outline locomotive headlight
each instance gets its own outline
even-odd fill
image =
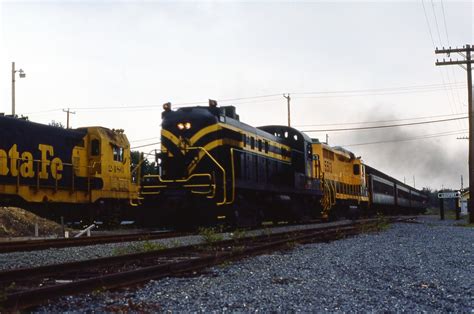
[[[184,125],[186,129],[190,129],[191,127],[191,123],[190,122],[186,122]]]
[[[183,130],[185,127],[183,123],[178,123],[177,126],[179,130]]]

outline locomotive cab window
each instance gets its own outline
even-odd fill
[[[265,146],[265,153],[268,153],[269,149],[269,145],[268,141],[266,141],[264,142]]]
[[[261,151],[262,151],[262,141],[260,138],[258,141],[258,150]]]
[[[353,171],[354,175],[359,175],[360,173],[360,166],[357,164],[353,166]]]
[[[113,159],[114,161],[123,162],[124,158],[124,149],[121,147],[120,147],[113,145],[112,149],[113,151]]]
[[[91,152],[91,156],[99,156],[100,154],[100,141],[97,139],[93,139],[91,142],[91,146],[90,150]]]
[[[245,134],[242,134],[242,138],[243,146],[246,147],[246,145],[247,139]]]
[[[254,149],[255,147],[255,138],[253,137],[252,136],[250,141],[251,147],[251,149]]]

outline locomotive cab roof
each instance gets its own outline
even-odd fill
[[[296,129],[287,126],[277,125],[270,125],[266,126],[261,126],[257,128],[271,134],[283,140],[283,143],[293,148],[303,151],[305,150],[304,145],[305,142],[310,143],[312,141],[310,137],[304,133]]]

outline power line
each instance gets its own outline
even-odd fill
[[[429,32],[429,33],[433,47],[435,47],[436,46],[434,42],[433,34],[432,33],[431,28],[428,17],[425,6],[424,1],[425,0],[421,0],[426,20]]]
[[[368,93],[367,96],[380,94],[414,93],[419,92],[438,91],[441,87],[445,88],[445,84],[427,84],[425,85],[418,85],[370,89],[352,90],[320,91],[298,92],[292,93],[298,95],[320,95],[341,94],[345,97],[361,96],[359,95],[344,95],[347,94]],[[81,111],[121,110],[137,110],[161,109],[161,105],[155,104],[145,104],[143,105],[130,105],[108,106],[98,106],[76,107],[70,109]],[[227,102],[241,100],[248,100],[276,97],[280,97],[281,93],[278,94],[272,94],[244,97],[232,98],[218,99],[219,102]],[[209,101],[195,101],[191,102],[179,102],[172,105],[177,107],[191,105],[207,104]],[[63,109],[61,108],[25,113],[30,115],[56,111],[60,111]],[[277,99],[266,99],[259,102],[268,102],[277,101]],[[461,83],[455,82],[451,84],[455,89]],[[256,102],[247,102],[251,104]],[[335,95],[331,95],[331,97],[335,97]],[[245,104],[243,102],[239,104]]]
[[[392,95],[406,94],[421,93],[433,92],[445,90],[447,88],[445,87],[441,88],[433,89],[420,90],[416,90],[408,91],[410,90],[402,91],[390,91],[374,93],[356,93],[350,94],[336,95],[330,95],[308,96],[301,96],[293,97],[298,99],[311,98],[335,98],[352,97],[369,96]],[[458,86],[454,88],[459,89],[463,88],[464,87]],[[296,95],[299,93],[293,93]],[[316,93],[311,93],[314,94]]]
[[[162,143],[160,142],[156,142],[154,143],[148,144],[132,147],[130,148],[131,150],[134,149],[146,147],[157,145]]]
[[[424,0],[421,0],[422,4],[426,22],[428,27],[429,34],[432,44],[434,50],[436,47],[431,29],[431,27],[426,9],[424,2]],[[453,113],[457,113],[457,111],[453,105],[453,104],[450,97],[449,96],[447,87],[444,88],[446,95],[447,99],[451,109],[452,114]],[[440,68],[439,72],[444,86],[446,86],[446,84],[442,70]],[[458,126],[461,127],[461,122],[458,122]]]
[[[431,0],[432,7],[434,19],[435,21],[436,29],[439,41],[440,46],[443,46],[441,36],[441,34],[438,21],[434,3],[433,0]],[[454,104],[455,111],[457,114],[458,110],[458,106],[462,112],[462,105],[456,102],[456,100],[454,96],[454,92],[452,87],[450,87],[450,95],[452,99],[452,103]],[[451,81],[449,70],[450,69],[446,69],[446,76],[448,83],[449,85]],[[446,29],[446,24],[445,27]],[[449,47],[449,42],[448,45]]]
[[[449,38],[448,27],[447,28],[446,15],[443,0],[440,0],[442,11],[444,26],[447,41],[447,45],[450,46],[451,46]],[[456,89],[456,93],[457,99],[461,112],[462,112],[462,103],[460,95],[458,89]],[[453,67],[450,67],[453,79],[454,81],[456,77],[456,75]]]
[[[388,140],[369,142],[352,144],[342,145],[340,146],[345,147],[362,146],[366,145],[381,144],[397,142],[411,141],[416,140],[426,139],[440,137],[462,134],[463,134],[467,132],[467,128],[466,130],[457,131],[445,132],[441,133],[429,134],[422,136],[408,138],[400,139]]]
[[[417,117],[400,119],[384,120],[365,121],[355,122],[330,123],[322,124],[315,124],[299,125],[294,126],[296,127],[306,127],[325,126],[346,125],[363,124],[382,123],[395,122],[406,121],[415,120],[428,119],[446,117],[464,115],[460,113],[461,114],[455,114],[437,115],[431,116]]]
[[[429,84],[425,85],[418,85],[404,86],[396,87],[378,88],[370,89],[348,90],[325,91],[303,92],[294,92],[291,94],[318,94],[347,93],[351,93],[374,92],[386,92],[404,90],[430,89],[443,87],[443,84]],[[454,82],[453,85],[459,85],[464,84],[461,82]]]
[[[354,131],[358,130],[377,129],[386,128],[397,127],[406,126],[419,125],[426,124],[439,123],[443,122],[461,120],[469,118],[467,117],[461,117],[459,118],[455,118],[436,120],[420,122],[407,123],[399,124],[386,125],[376,126],[363,127],[351,128],[326,129],[310,130],[301,130],[304,132],[325,132],[346,131]]]
[[[450,45],[450,43],[448,31],[446,20],[446,16],[444,7],[443,0],[439,1],[441,2],[442,12],[444,24],[445,32],[446,33],[447,41],[448,45]]]
[[[141,142],[149,140],[154,140],[159,138],[155,136],[156,137],[144,138],[146,139],[131,140],[129,141],[130,143]]]

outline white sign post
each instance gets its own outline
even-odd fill
[[[460,198],[461,194],[460,191],[455,191],[453,192],[446,192],[438,193],[438,198],[442,199],[449,198]]]

